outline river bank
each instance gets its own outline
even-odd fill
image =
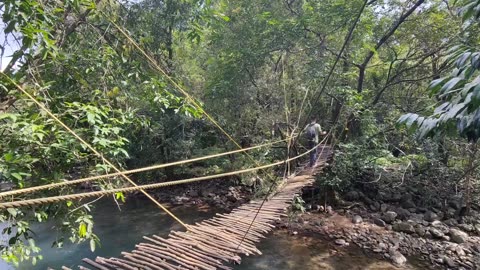
[[[341,194],[348,201],[337,200],[335,206],[314,204],[320,200],[312,199],[312,194],[319,193],[318,188],[305,188],[303,197],[307,202],[307,212],[291,218],[285,218],[278,222],[277,226],[288,229],[292,234],[318,234],[334,243],[339,247],[357,246],[368,252],[375,253],[399,266],[405,267],[411,259],[423,261],[423,269],[480,269],[480,224],[476,208],[472,211],[471,216],[465,217],[458,216],[460,208],[453,210],[456,205],[453,201],[447,209],[425,208],[415,205],[420,203],[409,191],[400,189],[401,196],[395,195],[371,198],[360,190],[354,190]],[[407,210],[403,206],[410,206]]]

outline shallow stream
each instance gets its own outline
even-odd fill
[[[93,214],[95,218],[95,231],[101,240],[101,246],[96,249],[95,253],[91,252],[88,243],[77,245],[65,245],[63,249],[51,248],[51,244],[57,236],[48,225],[43,224],[35,229],[38,236],[35,240],[42,250],[43,260],[33,266],[29,263],[23,263],[17,269],[0,261],[0,270],[27,269],[46,269],[50,267],[54,269],[60,269],[62,265],[76,269],[82,258],[89,258],[93,259],[97,256],[108,257],[119,256],[121,251],[129,251],[133,249],[136,243],[142,241],[142,236],[156,234],[164,237],[172,230],[182,230],[181,226],[146,200],[130,199],[122,208],[121,212],[113,202],[106,200],[97,206]],[[259,244],[259,249],[263,252],[262,256],[243,257],[242,264],[234,266],[234,269],[242,270],[271,269],[285,270],[289,269],[399,269],[386,262],[363,253],[360,249],[353,247],[336,251],[332,244],[316,237],[294,236],[290,235],[285,231],[276,231]],[[195,207],[175,207],[170,209],[186,223],[194,223],[213,216],[218,209]]]

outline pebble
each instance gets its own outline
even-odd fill
[[[342,246],[345,246],[349,244],[345,241],[347,240],[341,239],[337,239],[335,242],[335,244]]]
[[[353,216],[352,221],[352,223],[357,224],[362,223],[363,221],[362,217],[358,215],[354,215],[356,216]]]

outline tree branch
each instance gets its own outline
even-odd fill
[[[418,0],[410,9],[399,17],[393,24],[390,28],[380,39],[375,45],[374,50],[370,50],[367,54],[359,68],[359,73],[357,85],[357,92],[362,92],[366,66],[367,66],[374,54],[374,52],[378,50],[395,32],[406,19],[426,0]]]

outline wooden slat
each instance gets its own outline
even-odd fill
[[[123,259],[117,258],[106,259],[98,256],[94,261],[86,258],[82,261],[98,270],[124,269],[129,270],[137,269],[154,270],[212,270],[217,269],[232,270],[230,266],[223,265],[228,262],[241,263],[241,257],[237,254],[262,254],[255,245],[264,238],[276,226],[271,223],[286,215],[285,211],[289,206],[294,196],[300,193],[304,186],[312,184],[315,180],[313,176],[300,174],[288,178],[288,181],[284,182],[282,190],[266,201],[260,200],[253,200],[248,203],[237,208],[227,214],[217,214],[210,219],[188,226],[187,232],[172,231],[167,239],[155,235],[151,237],[143,236],[149,242],[137,244],[135,249],[130,252],[122,252]],[[322,167],[331,153],[331,149],[327,148],[316,165]],[[81,270],[90,270],[85,267],[79,266]],[[314,175],[316,170],[311,171]]]

